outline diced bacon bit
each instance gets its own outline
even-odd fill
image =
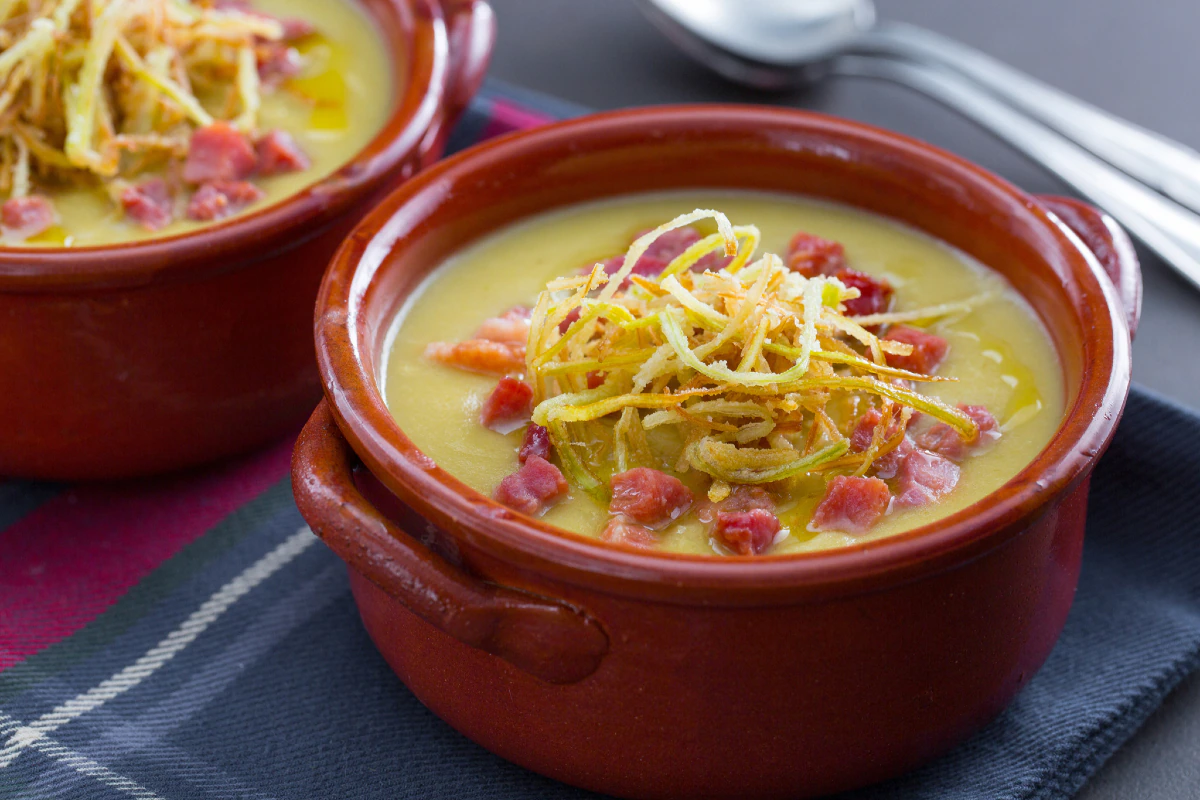
[[[868,448],[873,440],[875,431],[884,416],[877,408],[869,408],[859,419],[850,436],[850,449],[854,452],[863,452]],[[899,420],[893,419],[885,435],[885,439],[893,436],[899,431]]]
[[[195,192],[189,202],[186,212],[188,219],[199,221],[211,221],[226,218],[265,197],[265,192],[253,184],[243,181],[213,181],[202,186]]]
[[[533,389],[522,381],[506,376],[501,379],[496,387],[486,399],[482,406],[480,420],[484,426],[501,433],[510,433],[525,424],[528,420],[532,410]]]
[[[183,170],[183,179],[190,183],[199,184],[215,181],[238,181],[250,175],[258,165],[258,155],[247,137],[225,122],[217,121],[205,127],[197,129],[192,136]]]
[[[886,361],[890,366],[922,374],[933,374],[945,358],[949,349],[949,343],[943,338],[906,325],[893,325],[883,338],[887,340],[910,344],[913,352],[907,356],[885,353]]]
[[[615,517],[609,521],[601,535],[601,540],[609,543],[622,544],[643,549],[654,549],[658,544],[658,540],[653,531],[646,527],[629,521],[622,517]]]
[[[127,216],[134,220],[147,230],[158,230],[171,223],[174,217],[174,205],[171,190],[163,178],[151,178],[136,184],[132,184],[123,188],[120,194],[120,201]]]
[[[523,464],[533,455],[548,460],[551,447],[548,429],[535,423],[531,423],[527,426],[521,446],[518,452],[519,461]]]
[[[7,233],[22,239],[30,238],[44,232],[56,223],[56,213],[50,200],[40,195],[23,196],[7,199],[0,208],[0,218]]]
[[[685,226],[664,233],[654,240],[632,269],[631,274],[646,277],[657,277],[668,265],[674,259],[702,238],[700,232],[691,226]],[[697,261],[692,267],[692,271],[718,270],[728,264],[732,259],[719,250],[708,253]],[[605,273],[611,275],[617,272],[624,264],[624,254],[601,261]],[[646,229],[635,235],[635,240],[648,233],[653,229]],[[631,281],[628,276],[622,284],[622,288],[627,287]],[[586,274],[591,271],[592,267],[588,266],[581,271]]]
[[[669,262],[646,254],[641,257],[635,265],[629,276],[622,281],[621,288],[626,288],[631,282],[631,276],[636,275],[644,277],[656,277],[665,269]],[[613,275],[620,270],[624,262],[624,255],[612,257],[601,262],[605,273],[609,275]]]
[[[915,448],[902,459],[897,476],[898,484],[898,493],[894,504],[899,508],[908,508],[921,506],[935,501],[953,490],[959,480],[960,472],[958,465],[944,457]]]
[[[887,479],[895,477],[905,459],[916,449],[911,439],[906,436],[896,447],[875,459],[872,465],[872,470],[876,477]]]
[[[433,342],[426,346],[425,357],[443,364],[470,371],[486,374],[503,375],[522,372],[525,367],[525,346],[508,344],[482,339],[471,339],[460,342]]]
[[[815,510],[808,527],[813,531],[836,531],[854,534],[866,532],[887,512],[891,494],[886,483],[878,478],[836,476],[828,484],[824,496]]]
[[[862,316],[884,312],[888,309],[893,291],[891,284],[887,281],[850,268],[841,268],[834,276],[848,288],[857,288],[861,296],[844,301],[847,316]]]
[[[1001,433],[998,423],[993,416],[985,407],[959,404],[957,408],[975,421],[979,429],[978,437],[969,442],[964,440],[956,429],[945,423],[938,423],[917,437],[917,444],[923,449],[941,455],[954,461],[962,461],[972,449],[983,447],[999,438]]]
[[[255,146],[257,157],[256,173],[261,176],[266,176],[306,170],[311,167],[311,161],[288,132],[276,129],[260,137]]]
[[[659,528],[676,519],[691,507],[693,500],[692,492],[677,478],[655,469],[639,467],[613,475],[611,479],[612,497],[609,509],[610,514],[624,516],[635,522],[653,528]]]
[[[718,511],[714,534],[720,541],[740,555],[760,555],[772,544],[781,527],[780,521],[774,513],[761,507],[743,511]]]
[[[581,315],[581,310],[577,307],[568,312],[564,319],[559,323],[558,329],[560,333],[564,333],[569,329],[570,325],[577,321]]]
[[[475,334],[475,338],[497,342],[524,346],[528,340],[531,312],[529,308],[522,306],[517,306],[507,311],[500,316],[487,319],[481,324]]]
[[[502,479],[493,496],[495,500],[518,512],[531,516],[539,514],[556,501],[568,493],[568,485],[560,470],[554,465],[539,456],[533,455],[528,458],[518,470]]]
[[[843,244],[804,232],[797,232],[789,242],[785,258],[788,268],[809,278],[819,275],[834,275],[845,266],[845,254]]]
[[[605,383],[605,376],[602,372],[592,371],[587,373],[586,378],[587,386],[588,390],[598,388]]]
[[[696,516],[701,522],[710,523],[716,520],[718,512],[742,512],[761,509],[774,513],[776,506],[776,500],[768,491],[759,486],[741,484],[733,486],[730,495],[718,503],[712,503],[705,498],[697,507]]]
[[[283,42],[267,42],[258,44],[257,51],[257,69],[261,83],[270,86],[275,86],[298,75],[303,69],[304,63],[299,51]]]

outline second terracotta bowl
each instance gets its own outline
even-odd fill
[[[396,107],[380,132],[355,158],[335,173],[275,205],[184,235],[127,244],[67,249],[0,249],[0,421],[0,476],[52,479],[110,479],[182,468],[246,450],[298,429],[321,395],[309,328],[313,301],[329,258],[358,220],[390,190],[439,156],[449,129],[483,79],[492,41],[491,9],[481,0],[362,0],[391,54],[397,97],[379,99]]]
[[[1129,241],[1105,216],[1073,201],[1030,196],[977,167],[922,143],[866,126],[800,112],[739,107],[677,107],[604,114],[508,137],[452,158],[411,181],[360,225],[334,260],[317,305],[316,341],[327,398],[297,444],[293,472],[297,501],[314,531],[345,560],[366,629],[397,674],[434,713],[490,750],[540,773],[587,788],[632,798],[801,797],[848,789],[894,776],[953,747],[996,715],[1043,664],[1065,621],[1080,569],[1089,476],[1121,416],[1130,380],[1130,330],[1136,323],[1140,277]],[[379,370],[388,329],[407,296],[446,256],[489,232],[543,211],[586,200],[645,191],[705,187],[795,192],[825,198],[899,219],[954,245],[1004,274],[1042,317],[1059,353],[1069,403],[1057,435],[1027,468],[987,498],[936,523],[886,539],[826,552],[752,558],[647,553],[560,531],[504,508],[456,480],[419,452],[383,406]]]

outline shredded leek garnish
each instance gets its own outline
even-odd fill
[[[185,155],[192,130],[226,118],[246,134],[255,134],[263,90],[258,75],[258,48],[280,42],[285,33],[279,22],[262,15],[213,8],[208,0],[109,0],[100,3],[75,0],[16,0],[0,3],[0,189],[12,197],[30,191],[29,174],[42,183],[99,185],[109,194],[137,174],[162,167],[165,160]]]
[[[882,425],[864,452],[851,452],[849,434],[864,409],[881,408],[886,423],[907,422],[915,411],[951,425],[969,441],[977,434],[976,424],[966,414],[914,389],[910,385],[950,379],[914,373],[887,364],[886,355],[910,355],[911,345],[879,339],[870,326],[889,321],[927,319],[968,311],[980,298],[909,312],[850,318],[842,303],[859,295],[834,278],[801,276],[772,254],[755,257],[760,232],[752,226],[734,227],[720,211],[697,210],[662,225],[631,243],[620,269],[607,276],[598,265],[590,274],[551,282],[535,303],[526,353],[527,376],[535,388],[534,422],[547,427],[569,479],[597,497],[605,492],[604,476],[638,465],[673,466],[678,470],[696,470],[710,477],[717,497],[727,494],[729,484],[768,483],[829,470],[861,475],[900,441]],[[707,219],[716,223],[716,231],[690,245],[657,276],[632,275],[633,266],[660,234]],[[591,440],[576,427],[606,423],[613,445],[594,463],[577,440]],[[731,258],[722,269],[698,272],[692,267],[714,251]],[[648,433],[674,429],[678,446],[664,450]],[[860,411],[851,416],[829,410],[848,406]],[[601,386],[583,390],[583,374]]]

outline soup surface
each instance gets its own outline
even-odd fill
[[[207,181],[179,180],[182,152],[174,164],[152,160],[144,171],[133,148],[121,155],[119,174],[102,176],[103,184],[67,173],[42,177],[35,162],[30,193],[50,200],[56,223],[28,236],[5,216],[4,243],[9,246],[77,246],[98,245],[188,233],[212,221],[263,208],[300,191],[347,163],[376,135],[390,113],[394,96],[392,59],[367,12],[352,0],[207,0],[190,4],[197,13],[268,15],[289,25],[302,23],[301,32],[272,43],[257,38],[258,105],[253,121],[235,126],[259,153],[259,165],[236,177],[241,193],[223,188],[224,196],[197,212],[190,203]],[[240,78],[231,72],[214,79],[213,85],[191,83],[201,106],[217,121],[236,121],[243,110],[232,98]],[[274,130],[285,133],[300,148],[302,163],[263,170],[261,138]],[[181,115],[169,98],[159,98],[159,109],[177,115],[155,124],[164,137],[181,137],[186,148],[187,126],[203,127]],[[154,215],[153,191],[142,197],[124,194],[127,186],[139,187],[164,178],[171,195],[163,204],[169,212],[165,219]],[[199,46],[181,51],[184,61],[198,57]],[[111,57],[111,64],[120,63],[120,49]],[[216,176],[215,185],[229,182],[227,177]],[[101,137],[97,133],[96,150],[103,151]],[[117,131],[129,120],[116,118]]]
[[[777,554],[835,547],[889,535],[933,521],[972,504],[1014,477],[1048,442],[1062,419],[1064,399],[1061,372],[1048,334],[1027,304],[1001,277],[948,246],[900,224],[856,210],[791,196],[721,191],[706,191],[639,196],[583,205],[536,217],[472,245],[435,270],[400,311],[389,347],[383,390],[387,405],[406,434],[440,466],[475,489],[489,495],[517,468],[524,428],[504,434],[480,425],[481,409],[497,385],[497,378],[452,368],[425,356],[430,343],[469,340],[482,321],[520,305],[532,306],[549,281],[623,252],[639,232],[697,208],[719,208],[736,224],[753,224],[762,232],[757,254],[789,252],[789,240],[798,230],[844,244],[847,265],[888,283],[894,290],[891,313],[970,300],[915,322],[950,345],[936,374],[953,381],[902,383],[951,407],[959,403],[988,409],[999,424],[976,453],[957,457],[957,485],[934,502],[904,506],[895,502],[866,530],[850,531],[812,524],[831,474],[816,472],[766,486],[774,493],[780,527],[764,552]],[[654,546],[669,551],[705,554],[741,552],[713,533],[712,521],[699,518],[710,479],[692,469],[679,474],[697,497],[691,509],[653,533]],[[544,521],[584,535],[600,536],[610,521],[608,505],[572,484],[568,496],[545,510]],[[928,429],[933,420],[913,419],[913,426]],[[702,234],[713,230],[710,223],[699,224]]]

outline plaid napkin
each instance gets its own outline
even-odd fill
[[[139,798],[580,798],[587,794],[508,764],[463,738],[427,711],[392,674],[369,640],[356,615],[343,564],[308,531],[293,503],[287,477],[291,440],[263,452],[193,474],[113,486],[69,486],[0,481],[0,798]],[[1044,668],[998,720],[950,755],[896,782],[854,794],[854,798],[1068,798],[1200,661],[1200,547],[1194,522],[1200,515],[1200,417],[1136,389],[1114,444],[1095,474],[1081,583],[1065,632]],[[579,110],[492,83],[473,106],[454,137],[457,146]]]

